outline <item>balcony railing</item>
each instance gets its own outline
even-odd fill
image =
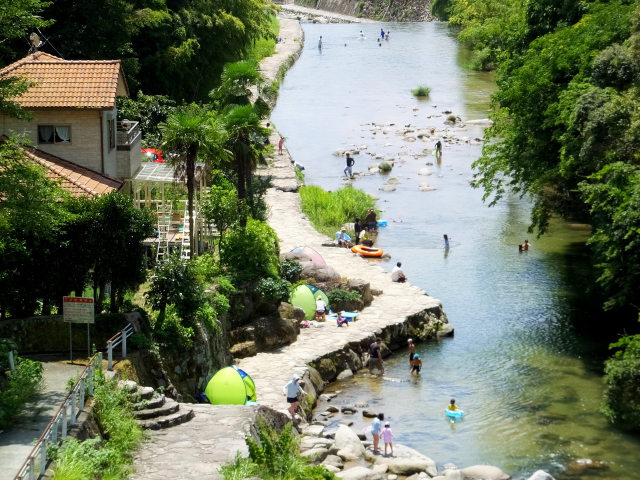
[[[134,144],[140,140],[141,134],[139,122],[125,120],[117,122],[117,146],[120,147],[130,148]]]

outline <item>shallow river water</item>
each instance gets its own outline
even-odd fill
[[[366,146],[356,158],[355,172],[365,172],[375,161],[367,152],[397,160],[391,174],[360,176],[353,184],[378,197],[378,205],[388,225],[379,236],[378,245],[393,257],[380,265],[387,270],[400,260],[410,281],[442,301],[456,337],[417,346],[425,367],[419,379],[408,375],[406,352],[398,352],[388,359],[383,380],[360,375],[352,381],[330,387],[342,391],[335,401],[342,403],[367,402],[372,410],[383,411],[392,424],[397,441],[413,447],[442,463],[453,462],[460,466],[482,463],[498,465],[519,479],[541,467],[559,478],[591,478],[628,480],[640,478],[640,440],[610,428],[599,412],[602,390],[602,347],[582,332],[582,325],[598,324],[589,301],[580,284],[586,230],[583,225],[555,223],[549,235],[541,239],[531,238],[532,250],[520,255],[516,246],[528,237],[529,203],[514,196],[491,208],[482,202],[482,194],[468,185],[472,175],[471,163],[479,156],[483,126],[473,124],[461,129],[444,125],[448,110],[465,121],[487,118],[493,77],[464,69],[464,55],[442,23],[305,25],[306,44],[301,57],[285,78],[272,118],[296,161],[305,166],[306,182],[332,190],[343,185],[344,158],[331,155],[335,150]],[[450,424],[442,411],[453,396],[468,414],[462,422]],[[409,125],[419,131],[435,128],[435,137],[408,142],[395,132]],[[442,134],[461,139],[457,144],[445,140],[441,163],[429,153]],[[602,468],[584,471],[572,468],[573,461],[586,458],[603,463]],[[431,94],[427,101],[416,100],[409,91],[420,85],[430,86]],[[398,179],[394,193],[377,190],[392,178]],[[390,41],[377,42],[380,26],[391,31]],[[441,239],[446,232],[452,245],[446,250]],[[360,418],[354,418],[357,430],[367,426]],[[420,191],[417,186],[427,183],[434,191]],[[317,48],[319,35],[323,37],[323,50]],[[361,29],[367,38],[358,39]]]

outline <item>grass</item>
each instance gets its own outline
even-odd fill
[[[420,86],[411,91],[414,96],[419,97],[428,97],[432,88],[424,86]]]
[[[275,53],[275,47],[276,43],[275,39],[278,35],[280,29],[279,22],[276,16],[272,16],[270,19],[270,26],[269,28],[270,32],[274,38],[266,37],[262,37],[255,41],[247,53],[247,59],[259,62],[263,59],[272,55]]]
[[[302,210],[307,216],[316,230],[333,238],[335,232],[341,228],[344,223],[352,222],[357,218],[364,219],[369,208],[375,208],[375,201],[371,196],[362,191],[349,186],[333,192],[328,192],[317,186],[305,186],[300,188],[299,192],[301,199]]]
[[[294,168],[294,170],[296,177],[300,184],[304,184],[305,179],[305,175],[303,171],[297,168]]]
[[[143,432],[136,422],[131,409],[131,402],[126,392],[118,388],[115,381],[105,379],[101,374],[97,374],[95,381],[96,385],[94,397],[93,412],[100,426],[104,436],[82,441],[71,438],[67,439],[59,451],[53,451],[56,463],[52,480],[83,480],[96,478],[114,480],[124,480],[131,472],[132,454],[137,448],[143,438]]]

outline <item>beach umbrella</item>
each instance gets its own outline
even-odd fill
[[[207,385],[205,393],[211,404],[218,405],[243,405],[248,402],[256,402],[256,392],[255,385],[251,377],[244,371],[236,367],[225,367],[216,372]]]
[[[306,319],[313,319],[316,311],[316,299],[319,295],[328,307],[329,301],[327,296],[323,291],[312,285],[304,285],[300,285],[293,290],[290,297],[290,302],[291,304],[304,310]]]
[[[298,246],[289,252],[299,255],[303,255],[309,258],[314,264],[318,266],[322,266],[326,265],[326,263],[322,256],[317,251],[310,247],[304,246]]]

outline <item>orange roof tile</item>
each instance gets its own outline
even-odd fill
[[[23,108],[85,108],[98,109],[115,107],[116,95],[128,95],[127,89],[119,60],[90,60],[76,61],[67,60],[42,52],[36,52],[1,69],[0,77],[22,77],[34,83],[23,95],[8,99],[18,102]]]
[[[25,148],[25,152],[28,157],[37,163],[45,167],[47,177],[52,180],[59,181],[62,188],[68,191],[74,196],[89,196],[93,197],[109,193],[118,190],[123,186],[123,182],[80,166],[55,156],[34,148]]]

